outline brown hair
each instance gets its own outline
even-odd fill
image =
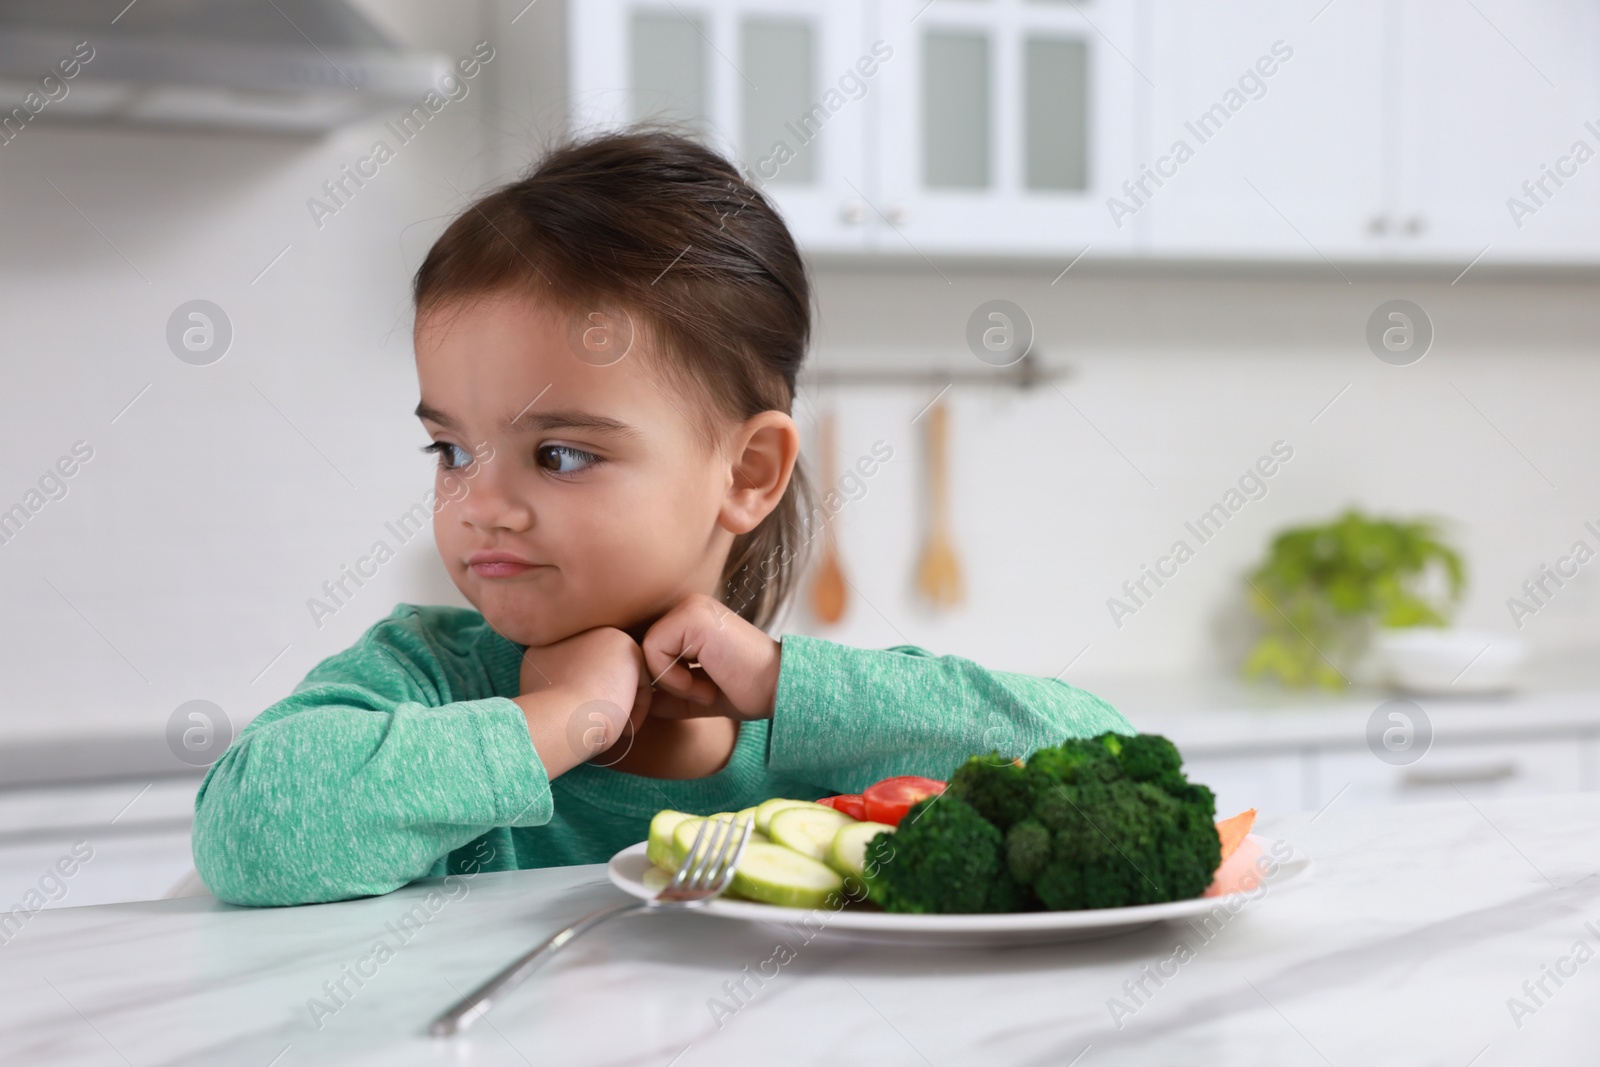
[[[642,322],[668,358],[659,361],[675,380],[695,387],[725,414],[740,422],[764,410],[791,411],[797,373],[808,348],[811,316],[809,279],[794,241],[775,209],[725,158],[685,137],[660,127],[635,127],[561,145],[544,156],[525,176],[482,197],[452,222],[431,248],[414,278],[413,295],[418,314],[453,301],[506,291],[523,292],[579,315],[599,307],[620,307]],[[798,461],[780,503],[754,530],[736,537],[723,573],[722,601],[758,626],[770,626],[794,590],[803,543],[799,523],[809,511],[810,486]]]

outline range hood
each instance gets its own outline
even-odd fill
[[[0,0],[0,121],[28,100],[29,118],[303,133],[318,133],[397,107],[418,104],[452,69],[446,56],[403,50],[345,0],[76,0]]]

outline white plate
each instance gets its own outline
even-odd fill
[[[1219,872],[1218,885],[1237,885],[1258,855],[1288,856],[1269,879],[1261,879],[1249,892],[1217,893],[1182,901],[1118,908],[991,914],[929,915],[897,914],[847,906],[841,910],[788,908],[720,898],[696,910],[705,914],[729,919],[785,926],[803,926],[807,933],[862,941],[933,946],[1031,944],[1095,939],[1127,932],[1163,921],[1209,914],[1220,907],[1235,913],[1246,902],[1271,896],[1278,887],[1306,871],[1310,859],[1286,843],[1251,834]],[[646,874],[657,870],[645,858],[646,843],[642,842],[614,854],[608,865],[609,878],[619,889],[643,900],[655,896],[665,878],[658,870],[647,885]]]

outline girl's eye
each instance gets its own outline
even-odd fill
[[[458,470],[470,463],[472,459],[472,453],[458,445],[444,441],[437,441],[420,449],[425,453],[432,453],[438,455],[438,465],[441,470]]]
[[[543,445],[536,450],[536,459],[539,466],[552,473],[569,474],[580,472],[598,461],[598,457],[592,454],[569,446],[559,445]]]

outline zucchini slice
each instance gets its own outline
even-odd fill
[[[872,841],[881,833],[895,833],[895,828],[882,823],[868,822],[854,822],[841,828],[836,832],[824,860],[834,870],[844,876],[860,878],[864,876],[864,869],[867,852]]]
[[[809,804],[780,810],[770,818],[769,835],[773,841],[815,860],[823,860],[837,832],[856,821],[848,816],[825,806]]]
[[[816,908],[827,904],[831,896],[840,892],[844,886],[843,878],[824,864],[778,844],[768,843],[753,843],[747,846],[734,875],[730,888],[746,899],[783,907]]]

